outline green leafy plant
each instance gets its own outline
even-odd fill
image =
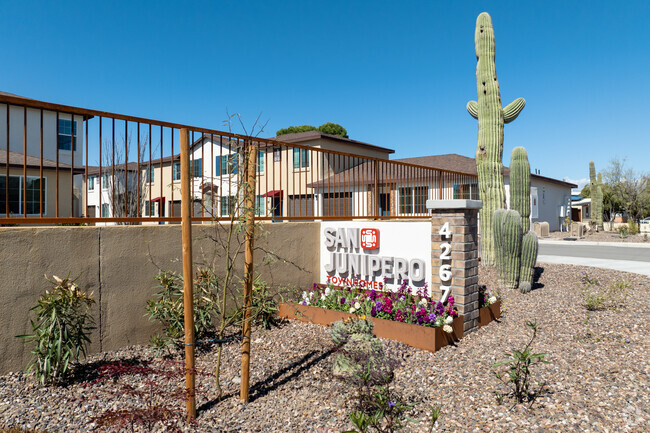
[[[536,365],[549,362],[544,360],[546,353],[532,353],[531,346],[536,337],[538,326],[535,322],[526,321],[526,325],[533,331],[532,337],[523,350],[514,350],[510,353],[506,353],[508,358],[492,365],[495,367],[503,367],[503,370],[495,371],[495,376],[511,390],[506,395],[514,397],[519,404],[529,400],[532,403],[535,399],[545,387],[545,383],[540,383],[538,388],[534,391],[531,387],[532,375],[531,368]],[[497,399],[502,401],[503,395],[497,394]]]
[[[161,322],[164,328],[163,333],[154,335],[151,339],[151,344],[158,350],[159,354],[165,350],[169,353],[171,349],[182,349],[184,344],[184,315],[183,292],[183,279],[181,275],[167,271],[161,271],[155,278],[163,289],[147,302],[146,310],[149,319]],[[219,297],[215,291],[218,287],[217,280],[213,273],[206,269],[198,269],[196,275],[194,284],[195,339],[200,340],[215,333],[216,327],[215,320],[219,312]]]
[[[348,417],[355,428],[347,433],[364,433],[372,431],[383,433],[391,433],[402,429],[407,418],[406,414],[413,406],[400,397],[390,386],[394,376],[394,369],[397,365],[397,361],[386,355],[380,340],[372,334],[373,325],[371,321],[363,319],[354,319],[336,322],[332,326],[330,333],[338,349],[338,353],[333,365],[333,375],[349,385],[355,390],[351,411]]]
[[[628,231],[630,235],[635,235],[639,233],[639,224],[638,224],[633,220],[631,220],[628,224]]]
[[[581,274],[582,289],[581,290],[584,300],[583,305],[588,311],[617,310],[623,308],[627,305],[627,298],[632,284],[628,281],[617,281],[605,286],[596,278],[591,277],[587,272]]]
[[[626,238],[630,232],[628,226],[629,225],[622,225],[616,228],[618,233],[621,238]]]
[[[251,323],[254,325],[261,325],[268,329],[278,321],[277,315],[278,309],[278,305],[277,294],[272,293],[267,283],[258,276],[253,283],[251,306]],[[244,306],[237,306],[228,316],[228,322],[232,324],[241,325],[243,321]]]
[[[58,383],[70,373],[71,361],[78,361],[80,357],[86,355],[86,346],[90,341],[90,333],[95,327],[93,318],[89,311],[94,301],[91,295],[80,289],[68,276],[63,279],[53,275],[53,280],[48,280],[54,287],[40,296],[36,306],[30,310],[36,313],[36,321],[31,321],[33,333],[17,336],[35,345],[32,351],[33,358],[28,367],[28,372],[33,370],[36,378],[42,384]]]

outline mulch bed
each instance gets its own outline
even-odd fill
[[[515,291],[503,292],[502,319],[466,336],[456,345],[431,353],[384,340],[388,352],[401,361],[393,384],[394,389],[416,405],[409,415],[420,424],[409,422],[404,432],[428,432],[428,404],[441,404],[441,415],[433,431],[561,431],[650,432],[650,325],[650,278],[611,270],[544,264],[537,288],[525,296]],[[216,350],[199,354],[197,366],[204,374],[200,377],[199,416],[196,426],[183,426],[184,431],[213,432],[339,432],[352,428],[347,417],[347,404],[352,392],[346,385],[331,378],[333,347],[326,327],[293,321],[271,330],[255,329],[252,340],[251,402],[246,405],[239,403],[239,343],[225,344],[222,377],[225,399],[217,402],[213,376]],[[0,427],[19,427],[62,432],[91,431],[98,426],[90,420],[107,409],[117,411],[138,404],[138,397],[124,391],[126,384],[151,396],[149,403],[184,409],[165,396],[183,384],[182,375],[149,378],[161,388],[150,394],[147,380],[127,375],[85,386],[96,379],[99,366],[118,360],[132,359],[135,364],[144,362],[155,369],[175,369],[178,365],[154,360],[151,348],[138,346],[89,357],[75,380],[64,387],[42,388],[20,371],[0,377]],[[549,363],[534,370],[534,378],[548,382],[548,393],[538,398],[531,407],[506,399],[500,406],[494,394],[503,389],[493,374],[492,364],[503,359],[506,351],[523,348],[531,335],[524,322],[535,319],[540,327],[533,351],[547,353]],[[605,284],[627,278],[632,284],[628,305],[623,311],[587,312],[581,305],[579,274],[585,270]],[[496,277],[493,271],[481,269],[479,282],[495,288]],[[135,431],[154,431],[163,429],[136,426]]]

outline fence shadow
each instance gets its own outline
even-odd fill
[[[249,402],[253,402],[258,399],[263,397],[290,381],[298,377],[304,372],[315,365],[331,356],[336,350],[336,348],[331,348],[323,352],[320,352],[315,350],[308,353],[298,360],[293,362],[277,371],[277,372],[254,384],[250,389]],[[206,411],[212,408],[219,403],[219,400],[214,399],[203,404],[198,408],[198,412]],[[235,396],[232,394],[223,395],[222,400]]]

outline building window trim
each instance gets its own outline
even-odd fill
[[[59,151],[77,151],[78,132],[77,121],[73,119],[66,119],[58,118],[57,145]]]
[[[18,180],[18,212],[14,212],[10,210],[10,214],[18,216],[24,216],[23,212],[25,207],[23,202],[24,196],[24,177],[21,175],[13,175],[9,174],[10,184],[15,182],[10,181],[13,178]],[[35,207],[40,210],[34,213],[27,212],[27,216],[41,216],[40,207],[40,188],[39,188],[31,192],[37,196],[31,200],[28,199],[27,208]],[[47,216],[47,178],[43,177],[43,190],[43,216]],[[6,216],[6,205],[3,201],[7,198],[5,195],[4,181],[0,191],[3,203],[0,206],[0,216]],[[34,180],[38,180],[40,176],[27,176],[27,181],[28,183]],[[0,179],[4,179],[6,183],[6,174],[0,174]],[[28,187],[27,196],[31,195],[30,194],[29,184]],[[10,199],[11,197],[11,187],[10,189]],[[11,205],[11,198],[10,200],[10,207]]]

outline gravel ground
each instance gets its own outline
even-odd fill
[[[469,431],[509,432],[513,431],[650,432],[650,330],[648,324],[650,304],[650,278],[614,271],[563,265],[545,265],[537,288],[526,296],[514,291],[503,292],[503,315],[500,323],[495,322],[467,336],[455,346],[449,346],[433,354],[384,340],[389,353],[401,360],[394,382],[394,389],[416,405],[409,416],[420,423],[408,422],[404,432],[428,432],[428,404],[441,404],[441,415],[433,430],[446,432]],[[239,404],[238,372],[240,364],[238,343],[225,344],[222,376],[226,396],[222,402],[215,401],[214,377],[201,375],[200,411],[197,425],[184,427],[185,431],[214,432],[340,432],[352,427],[347,418],[348,387],[331,378],[332,347],[327,328],[298,322],[292,322],[271,330],[254,329],[252,345],[251,404]],[[107,409],[116,410],[131,407],[138,397],[124,390],[129,383],[153,401],[182,409],[167,393],[182,385],[181,375],[143,380],[130,376],[88,385],[96,376],[97,366],[116,360],[137,359],[142,363],[154,359],[151,350],[145,347],[132,347],[118,351],[89,357],[81,374],[66,387],[41,388],[21,372],[0,376],[0,426],[34,428],[40,431],[93,431],[97,426],[90,419]],[[503,359],[505,351],[523,347],[531,334],[524,324],[525,320],[537,320],[540,329],[533,350],[547,353],[548,363],[534,370],[534,378],[548,382],[548,393],[538,398],[532,406],[515,404],[507,398],[500,406],[494,394],[502,388],[493,374],[491,364]],[[585,270],[605,283],[623,279],[631,280],[632,286],[627,308],[619,311],[587,312],[581,305],[579,274]],[[198,370],[213,371],[216,356],[214,351],[198,355]],[[497,279],[492,271],[481,270],[480,282],[494,288]],[[155,361],[148,366],[177,371],[177,365]],[[136,427],[134,431],[164,431],[160,428]],[[149,380],[158,383],[161,389],[150,390]]]
[[[650,242],[650,234],[643,234],[629,235],[623,239],[617,232],[606,232],[587,232],[584,237],[577,239],[581,241],[604,242],[615,242],[638,243],[646,243]],[[549,237],[543,239],[561,240],[570,237],[570,233],[564,232],[551,232]]]

